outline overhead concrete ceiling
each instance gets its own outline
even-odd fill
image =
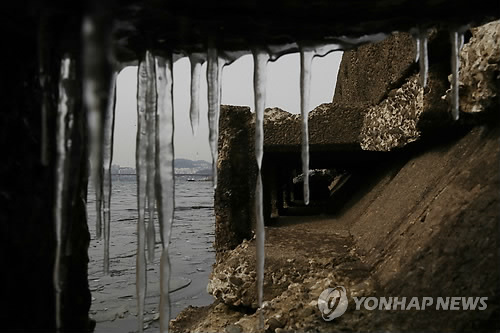
[[[34,17],[46,15],[81,17],[94,8],[99,14],[116,23],[113,34],[113,39],[118,61],[128,61],[140,58],[146,49],[187,53],[206,50],[209,43],[221,50],[246,50],[265,45],[279,45],[294,44],[288,47],[291,51],[298,45],[321,43],[338,43],[340,36],[358,37],[363,35],[396,31],[407,31],[411,28],[437,26],[450,29],[467,24],[475,25],[498,18],[500,14],[499,1],[431,0],[383,0],[379,1],[367,0],[226,0],[214,1],[184,0],[180,1],[148,0],[82,1],[78,2],[56,1],[32,1],[26,0],[7,5],[2,16],[10,18],[23,15]],[[346,48],[351,43],[343,41]]]

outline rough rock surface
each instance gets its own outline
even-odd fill
[[[340,270],[346,265],[351,268],[356,266],[361,272],[365,272],[365,267],[359,262],[351,248],[351,238],[346,230],[325,229],[329,228],[328,220],[320,217],[315,219],[313,223],[293,225],[301,220],[291,217],[283,220],[279,224],[267,229],[266,242],[266,275],[269,279],[265,281],[265,301],[271,301],[290,288],[290,285],[300,283],[305,279],[314,275],[317,277],[324,273],[326,268],[337,265]],[[226,305],[257,310],[255,263],[255,241],[243,241],[236,249],[216,263],[207,288],[210,293]],[[311,253],[310,249],[316,249],[315,253]],[[308,237],[303,237],[304,233]]]
[[[500,21],[495,21],[485,25],[471,29],[472,36],[468,43],[465,44],[460,54],[460,60],[461,64],[459,77],[460,89],[460,108],[462,112],[480,112],[495,104],[498,105],[500,69]],[[448,99],[451,92],[448,91]]]
[[[185,326],[191,318],[188,317],[193,308],[186,310],[172,324],[174,330],[183,328],[193,332],[221,332],[225,331],[256,332],[259,315],[263,313],[267,330],[271,332],[282,329],[310,330],[316,327],[328,330],[328,324],[321,320],[316,301],[320,293],[331,284],[342,284],[352,286],[353,295],[357,295],[361,289],[366,290],[373,290],[373,282],[368,277],[369,268],[360,261],[352,245],[352,239],[345,227],[341,225],[330,226],[330,220],[320,217],[303,224],[300,219],[291,217],[266,230],[266,266],[264,288],[265,304],[262,310],[257,310],[255,276],[255,241],[245,241],[227,256],[218,262],[211,276],[208,289],[218,300],[210,309],[213,314],[199,320],[196,325],[188,328]]]
[[[394,92],[392,96],[388,97],[379,104],[368,108],[360,136],[360,142],[362,149],[366,150],[387,151],[397,147],[401,147],[409,143],[416,141],[420,136],[420,132],[417,127],[418,120],[423,110],[423,89],[420,84],[418,76],[412,76],[405,84]]]

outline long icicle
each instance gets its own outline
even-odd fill
[[[146,161],[148,140],[147,142],[146,121],[146,98],[148,81],[149,79],[145,59],[140,62],[138,69],[137,106],[138,119],[137,124],[136,153],[136,166],[137,188],[138,210],[137,239],[136,274],[136,286],[138,310],[138,324],[139,332],[143,332],[144,318],[144,308],[145,302],[147,277],[146,276],[146,253],[145,249],[146,245],[145,215],[147,182],[147,168]]]
[[[459,57],[461,48],[463,44],[463,33],[455,30],[450,33],[452,49],[451,61],[452,71],[451,93],[452,107],[452,117],[455,121],[459,119],[459,77],[460,61]]]
[[[304,204],[309,205],[309,146],[308,123],[309,102],[310,96],[311,68],[312,65],[313,51],[301,49],[300,54],[301,67],[300,80],[301,107],[302,129],[301,154],[302,164],[303,180]]]
[[[55,203],[54,210],[55,220],[56,250],[53,277],[55,293],[56,330],[59,332],[63,329],[61,312],[62,310],[62,301],[61,296],[64,284],[63,277],[62,249],[65,238],[65,222],[68,196],[66,192],[69,180],[68,167],[69,158],[68,153],[71,148],[71,141],[70,139],[73,126],[74,98],[71,94],[73,93],[75,88],[71,82],[73,69],[74,65],[69,57],[65,56],[61,61],[59,84],[59,94],[57,114],[56,146],[57,152],[56,166]]]
[[[424,89],[427,85],[428,75],[428,44],[427,33],[428,32],[424,31],[423,32],[419,32],[418,38],[420,47],[419,48],[419,55],[420,75],[421,85]]]
[[[219,64],[220,66],[217,50],[213,47],[209,47],[208,51],[207,74],[208,96],[208,113],[209,135],[209,143],[212,157],[213,179],[214,189],[217,185],[217,169],[216,165],[218,156],[218,124],[220,108],[220,77]]]
[[[168,250],[170,241],[171,231],[174,216],[175,198],[174,157],[174,123],[172,59],[170,55],[168,58],[156,57],[156,79],[158,91],[157,125],[156,136],[156,184],[157,188],[156,193],[157,198],[162,247],[160,270],[160,333],[168,332],[168,328],[171,314],[169,292],[169,285],[171,270]]]
[[[415,62],[419,62],[420,52],[420,39],[417,31],[417,34],[412,34],[414,38],[416,44],[415,61]]]
[[[101,238],[102,232],[102,177],[103,151],[102,147],[103,141],[103,119],[107,107],[110,83],[113,70],[110,61],[110,52],[112,23],[108,18],[98,15],[93,15],[85,17],[83,25],[84,57],[84,79],[83,86],[84,102],[87,109],[89,140],[89,154],[91,162],[91,176],[96,194],[96,239]]]
[[[41,107],[41,164],[45,166],[49,165],[48,146],[48,114],[50,106],[50,96],[48,88],[49,84],[49,77],[47,73],[47,61],[49,57],[48,42],[48,34],[47,32],[48,18],[42,14],[40,19],[38,39],[38,48],[39,70],[39,82],[42,96]]]
[[[146,120],[147,142],[147,154],[146,158],[147,170],[147,192],[148,220],[146,232],[147,236],[148,261],[154,262],[155,240],[154,215],[155,205],[155,154],[156,120],[157,96],[156,86],[155,63],[155,59],[151,52],[147,51],[146,54],[145,62],[148,79],[146,95]]]
[[[196,135],[199,126],[200,90],[201,68],[204,61],[204,57],[198,53],[194,53],[189,55],[189,59],[191,64],[191,82],[190,117],[190,121],[193,135]]]
[[[115,119],[116,93],[116,86],[117,72],[115,71],[112,76],[110,94],[108,106],[104,119],[103,156],[103,223],[104,248],[103,269],[105,275],[109,274],[109,266],[110,234],[111,210],[112,181],[111,170],[113,155],[113,142]]]
[[[254,64],[254,95],[256,120],[255,125],[255,152],[258,169],[255,198],[256,216],[256,237],[257,275],[257,285],[258,307],[261,308],[263,301],[263,288],[265,264],[265,232],[263,210],[263,200],[261,172],[262,162],[264,151],[264,116],[266,97],[267,71],[267,63],[269,59],[269,55],[265,52],[261,50],[256,50],[253,52]],[[264,329],[264,320],[262,310],[259,317],[259,329]]]

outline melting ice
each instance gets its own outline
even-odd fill
[[[174,216],[175,198],[174,157],[174,118],[173,95],[173,67],[171,55],[166,58],[160,57],[156,57],[156,81],[158,92],[157,117],[156,144],[156,154],[155,158],[156,166],[156,179],[158,211],[162,246],[162,252],[160,261],[160,332],[168,332],[170,318],[169,282],[171,273],[169,255],[169,247],[172,224]]]
[[[111,169],[113,154],[113,144],[116,97],[116,85],[117,73],[116,70],[113,74],[109,101],[104,119],[103,152],[103,181],[102,185],[103,205],[103,213],[104,255],[103,261],[104,269],[104,274],[109,274],[109,254],[110,240],[111,204],[112,184],[111,173]]]
[[[263,300],[263,290],[265,255],[264,249],[265,241],[265,234],[263,210],[263,197],[261,173],[261,169],[264,150],[264,116],[266,97],[267,71],[267,64],[269,60],[269,54],[261,50],[255,50],[253,54],[254,62],[254,95],[256,120],[255,125],[255,152],[258,169],[255,198],[256,214],[256,230],[257,282],[258,305],[261,309]],[[263,328],[263,318],[261,314],[260,319],[260,328]]]
[[[74,70],[74,65],[72,60],[69,56],[65,56],[61,61],[59,84],[59,91],[56,126],[56,149],[57,153],[56,162],[56,175],[54,215],[55,219],[56,251],[53,276],[53,280],[55,292],[56,322],[56,328],[59,333],[62,327],[62,318],[61,313],[62,307],[62,302],[61,295],[63,290],[64,282],[63,277],[66,269],[62,266],[62,252],[63,246],[66,241],[66,210],[70,203],[67,191],[67,186],[70,181],[69,164],[71,145],[71,136],[73,128],[73,119],[75,99],[75,89],[71,86],[72,74]]]

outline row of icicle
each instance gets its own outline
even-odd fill
[[[157,207],[162,250],[160,261],[160,332],[167,332],[170,318],[169,283],[170,276],[169,245],[174,209],[174,155],[173,62],[172,55],[164,57],[147,52],[138,65],[137,102],[138,123],[137,128],[136,161],[138,204],[136,286],[137,290],[139,331],[143,331],[143,319],[146,290],[146,257],[152,263],[154,259],[155,241],[154,212]],[[84,61],[84,100],[88,115],[89,153],[92,169],[92,178],[96,195],[96,238],[104,237],[104,273],[109,274],[109,250],[111,211],[111,171],[116,93],[116,82],[118,71],[115,67],[108,80],[103,80],[96,69],[106,61]],[[62,260],[62,252],[67,236],[65,232],[66,192],[68,184],[68,168],[75,100],[74,91],[69,88],[67,82],[74,79],[74,60],[65,55],[61,60],[56,130],[57,155],[56,160],[55,213],[56,252],[54,270],[54,281],[57,331],[62,329],[61,306],[61,294],[64,286]],[[268,61],[275,61],[278,57],[265,48],[253,50],[254,65],[255,129],[255,152],[258,169],[256,185],[257,296],[259,309],[263,301],[264,261],[264,247],[265,237],[261,169],[264,150],[264,115],[266,95],[266,69]],[[215,47],[209,47],[207,54],[197,53],[189,55],[191,66],[191,94],[190,117],[193,134],[197,131],[199,119],[201,65],[207,60],[209,143],[212,156],[214,187],[217,183],[218,125],[219,120],[223,66],[231,62],[220,55]],[[308,117],[312,61],[315,56],[323,56],[340,48],[336,45],[322,47],[300,47],[300,80],[302,135],[301,155],[304,178],[304,204],[309,204],[309,164]],[[459,53],[463,43],[463,29],[451,31],[452,55],[452,115],[455,120],[459,117]],[[426,87],[428,76],[427,31],[417,31],[414,35],[417,47],[416,61],[420,63],[421,86]],[[45,87],[48,77],[41,60],[40,69],[40,84],[43,92],[42,109],[42,164],[47,165],[47,118],[48,100]],[[96,50],[105,49],[94,36],[101,31],[90,21],[86,21],[84,26],[85,58],[104,56]],[[263,328],[263,318],[261,313],[258,327]]]

